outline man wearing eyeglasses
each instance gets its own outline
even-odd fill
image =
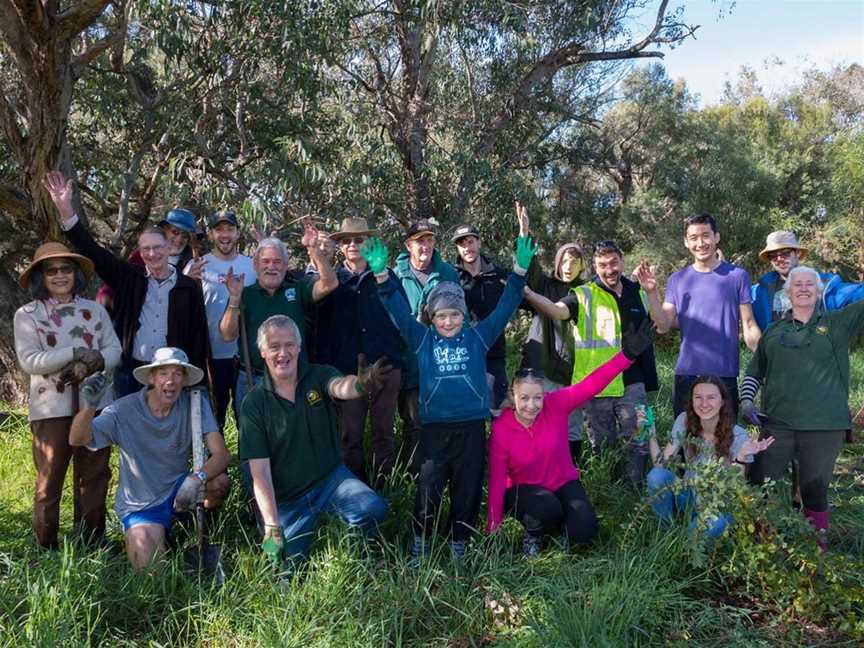
[[[800,264],[807,257],[808,249],[800,244],[795,234],[790,231],[781,230],[770,233],[767,238],[765,247],[759,254],[760,260],[770,262],[772,270],[760,278],[752,288],[753,307],[754,315],[759,326],[763,331],[771,323],[781,319],[791,307],[786,287],[789,272]],[[851,283],[842,281],[841,277],[834,273],[819,273],[824,287],[820,303],[823,310],[829,311],[838,310],[857,301],[864,299],[864,283]]]
[[[75,213],[72,202],[72,180],[67,180],[60,170],[47,173],[44,184],[60,215],[60,224],[68,239],[81,254],[93,261],[97,275],[115,291],[112,320],[123,350],[121,364],[114,376],[115,397],[119,398],[139,390],[140,386],[132,371],[151,362],[157,349],[168,346],[179,348],[187,355],[190,363],[199,368],[207,367],[210,361],[210,347],[207,332],[207,321],[201,289],[197,282],[178,271],[169,263],[169,250],[164,232],[158,227],[147,227],[138,235],[138,245],[144,264],[143,268],[116,257],[96,242]]]
[[[220,334],[219,325],[229,301],[229,293],[224,283],[229,273],[244,276],[244,286],[253,285],[257,279],[252,259],[239,253],[238,248],[241,232],[236,214],[229,211],[220,211],[212,214],[209,220],[208,236],[212,245],[212,250],[201,258],[201,283],[207,315],[208,329],[213,359],[212,364],[213,394],[216,417],[220,430],[224,429],[229,398],[234,397],[235,421],[239,410],[236,388],[237,384],[239,351],[237,340],[226,341]],[[190,261],[188,268],[195,262]]]
[[[366,364],[371,365],[380,359],[393,368],[382,379],[380,384],[373,387],[361,398],[338,402],[340,421],[342,459],[346,466],[363,481],[378,490],[392,471],[395,463],[395,447],[393,427],[402,375],[402,352],[399,333],[379,297],[376,279],[359,250],[363,243],[377,232],[369,227],[365,218],[344,218],[339,230],[329,236],[344,260],[336,269],[339,286],[321,304],[328,316],[318,319],[318,337],[326,348],[326,357],[318,357],[317,362],[334,366],[346,375],[355,374]],[[371,459],[367,462],[364,451],[364,437],[367,415],[371,423]],[[392,270],[387,270],[393,280],[397,278]]]

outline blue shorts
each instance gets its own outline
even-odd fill
[[[124,534],[133,526],[143,524],[161,524],[169,532],[175,516],[173,506],[174,500],[179,490],[187,475],[185,474],[177,480],[170,495],[160,503],[144,509],[127,514],[121,521],[123,526]]]

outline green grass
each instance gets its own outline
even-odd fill
[[[601,518],[601,534],[592,548],[568,550],[554,543],[539,559],[526,560],[519,554],[521,529],[510,519],[499,535],[474,542],[463,565],[452,564],[445,547],[436,546],[432,559],[416,571],[406,564],[411,489],[405,478],[395,479],[387,493],[393,512],[383,528],[383,544],[367,545],[332,520],[321,527],[310,564],[290,586],[276,585],[252,534],[240,524],[237,488],[219,517],[213,539],[222,543],[230,575],[220,590],[187,574],[178,553],[141,576],[132,573],[123,556],[111,557],[107,552],[87,553],[70,541],[57,553],[36,549],[29,530],[34,473],[25,413],[18,411],[1,423],[0,488],[0,646],[423,646],[757,646],[860,645],[864,637],[864,599],[860,583],[864,565],[864,453],[859,446],[847,446],[839,461],[831,496],[833,508],[830,557],[820,558],[812,549],[812,537],[792,520],[782,533],[756,543],[748,532],[746,512],[734,538],[721,541],[713,552],[704,554],[683,524],[661,529],[637,492],[611,478],[612,456],[592,457],[582,464],[584,482]],[[660,352],[662,388],[656,406],[661,432],[670,428],[671,353]],[[864,356],[854,357],[852,405],[864,405]],[[61,533],[69,533],[72,498],[66,487]],[[120,526],[111,514],[109,534],[119,542]],[[229,431],[229,445],[236,444],[235,432]]]

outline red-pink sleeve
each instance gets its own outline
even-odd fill
[[[487,533],[492,533],[500,526],[503,516],[504,495],[506,487],[507,467],[507,448],[504,439],[506,432],[503,425],[498,425],[496,420],[493,424],[488,444],[488,454],[489,478],[487,504]]]
[[[632,365],[632,361],[625,356],[622,351],[592,372],[581,381],[568,387],[556,391],[551,394],[549,406],[562,409],[568,414],[598,394],[620,373]]]

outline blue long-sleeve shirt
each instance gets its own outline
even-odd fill
[[[464,325],[459,334],[448,338],[440,336],[433,326],[425,326],[415,319],[403,294],[397,290],[397,284],[392,278],[378,286],[380,296],[407,345],[408,351],[416,357],[419,370],[419,414],[422,423],[463,422],[488,419],[490,403],[486,377],[486,353],[505,328],[510,318],[520,305],[526,278],[515,274],[510,274],[504,291],[495,309],[485,318],[473,326]]]

